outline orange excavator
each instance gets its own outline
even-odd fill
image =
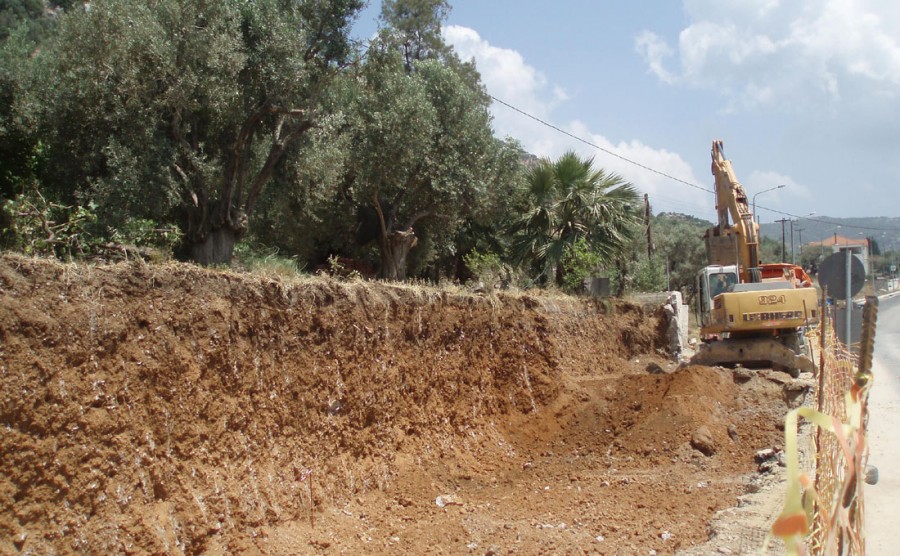
[[[718,223],[707,230],[704,236],[709,262],[698,274],[696,284],[698,318],[702,343],[691,362],[696,364],[755,367],[766,366],[787,372],[796,378],[801,371],[812,372],[815,368],[810,356],[805,334],[809,327],[818,324],[820,316],[817,293],[807,273],[799,266],[783,263],[761,263],[759,252],[759,230],[749,206],[746,193],[736,178],[731,163],[725,156],[722,140],[715,140],[712,145],[712,172],[714,176]]]

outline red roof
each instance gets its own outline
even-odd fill
[[[833,235],[819,242],[811,242],[810,245],[833,246],[854,246],[852,245],[868,246],[868,238],[853,239],[838,235]]]

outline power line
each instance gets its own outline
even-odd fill
[[[714,194],[714,191],[655,169],[635,161],[602,147],[562,129],[546,121],[541,119],[491,95],[488,95],[495,101],[545,126],[555,130],[574,139],[638,167],[699,190]]]
[[[494,96],[489,94],[492,100],[509,108],[549,128],[628,163],[693,188],[709,193],[715,193],[713,190],[703,187],[637,162],[562,129],[557,126],[520,109]],[[758,207],[784,216],[832,225],[838,225],[845,228],[880,231],[900,232],[900,228],[871,227],[863,226],[842,224],[835,222],[802,216],[762,206]]]

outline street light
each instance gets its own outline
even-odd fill
[[[764,190],[753,195],[752,201],[753,209],[753,213],[756,218],[758,224],[760,220],[756,210],[756,197],[760,194],[779,189],[786,187],[786,184],[782,184],[775,187],[768,189]]]

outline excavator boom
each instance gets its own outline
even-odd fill
[[[759,266],[759,250],[758,227],[750,208],[744,188],[736,178],[730,161],[725,156],[722,140],[715,140],[712,145],[711,155],[712,161],[712,173],[715,178],[715,188],[718,219],[717,225],[707,230],[705,237],[710,263],[719,265],[738,264],[742,281],[751,281],[750,270]]]

